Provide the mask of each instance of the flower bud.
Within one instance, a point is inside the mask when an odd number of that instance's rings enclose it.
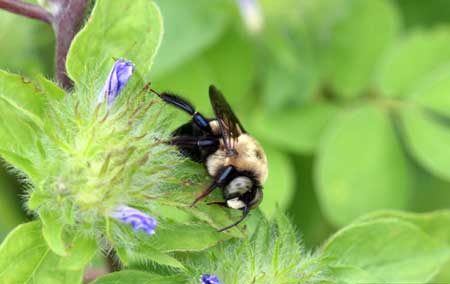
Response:
[[[135,66],[133,63],[119,59],[115,63],[108,77],[98,98],[98,103],[103,103],[106,97],[107,105],[111,105],[126,85],[133,74]]]
[[[125,224],[131,225],[135,231],[141,230],[150,235],[155,234],[155,229],[157,225],[157,221],[152,217],[134,208],[125,205],[121,205],[116,207],[116,209],[112,212],[111,217]]]
[[[203,274],[200,279],[200,283],[203,284],[221,284],[221,283],[217,277],[218,276],[216,276],[212,274]]]

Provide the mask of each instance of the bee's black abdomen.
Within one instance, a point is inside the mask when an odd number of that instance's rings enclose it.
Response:
[[[215,142],[211,140],[207,139],[203,131],[193,122],[189,122],[184,124],[175,130],[172,134],[172,136],[177,137],[188,137],[199,140],[197,145],[201,147],[184,146],[182,145],[177,145],[183,155],[187,157],[196,162],[201,163],[205,162],[207,156],[213,153],[217,150],[219,145]]]
[[[181,136],[200,137],[204,134],[203,133],[199,128],[199,127],[192,122],[188,122],[178,127],[174,132],[173,130],[172,136]]]

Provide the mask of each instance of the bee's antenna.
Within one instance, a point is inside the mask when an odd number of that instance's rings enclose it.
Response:
[[[248,216],[249,212],[249,208],[247,206],[243,208],[243,214],[241,218],[239,220],[232,224],[219,230],[218,231],[218,232],[222,232],[227,230],[238,225],[240,223]]]

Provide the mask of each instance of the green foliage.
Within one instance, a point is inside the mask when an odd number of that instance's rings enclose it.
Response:
[[[143,91],[144,83],[137,76],[111,107],[98,102],[99,91],[112,65],[111,57],[122,57],[133,60],[139,73],[146,76],[161,39],[162,27],[158,8],[151,1],[139,1],[130,6],[123,1],[97,1],[91,18],[83,30],[77,36],[70,50],[67,65],[69,73],[76,83],[74,92],[67,96],[52,82],[42,77],[38,77],[39,87],[19,76],[4,72],[0,73],[1,86],[0,93],[2,112],[2,123],[0,129],[7,138],[0,141],[1,156],[20,170],[24,171],[30,186],[28,191],[30,208],[38,215],[43,225],[32,227],[45,247],[44,255],[52,255],[51,262],[52,268],[70,272],[83,270],[100,246],[104,249],[115,248],[121,261],[128,266],[136,262],[157,263],[181,269],[184,265],[167,253],[178,251],[195,251],[202,250],[232,236],[242,236],[241,230],[235,229],[228,234],[219,234],[215,229],[232,223],[232,219],[220,208],[210,209],[200,208],[189,213],[190,227],[177,220],[169,221],[155,209],[160,205],[169,204],[184,210],[204,184],[195,176],[205,179],[204,174],[200,174],[180,157],[177,150],[158,141],[168,138],[168,112],[162,109],[161,102]],[[137,234],[128,227],[111,222],[111,213],[122,203],[149,212],[159,221],[159,237],[153,238],[142,233]],[[60,283],[64,281],[51,274],[51,269],[42,269],[41,277]],[[193,183],[192,190],[184,189],[184,180]],[[195,241],[193,237],[200,231],[206,238]],[[149,34],[145,41],[139,40],[143,33]],[[75,283],[81,280],[68,280],[63,283]],[[188,231],[188,227],[192,233],[183,235],[180,231]],[[221,214],[218,223],[213,217]],[[60,261],[56,255],[67,257]],[[123,8],[129,12],[124,17]],[[130,25],[136,27],[130,33]],[[202,222],[207,214],[209,219]],[[19,259],[16,265],[25,259]],[[178,233],[180,238],[173,238]]]
[[[76,83],[69,95],[44,75],[37,75],[34,82],[0,70],[0,155],[24,181],[28,208],[39,220],[17,227],[0,246],[0,283],[81,283],[82,273],[99,251],[115,250],[123,270],[101,277],[94,283],[198,283],[200,275],[213,272],[225,283],[446,283],[450,281],[450,222],[448,209],[425,215],[377,209],[428,210],[450,207],[449,142],[449,30],[447,26],[429,28],[436,23],[446,23],[443,2],[351,0],[261,0],[265,23],[261,31],[248,30],[239,18],[237,1],[218,0],[210,1],[156,0],[162,11],[150,0],[120,1],[97,0],[89,18],[71,46],[67,62],[68,74]],[[170,113],[155,96],[142,92],[146,82],[159,91],[168,90],[186,97],[204,114],[211,116],[212,112],[207,96],[207,86],[214,83],[222,90],[248,131],[263,143],[269,160],[270,175],[264,189],[263,215],[254,209],[245,224],[224,233],[215,231],[239,218],[239,212],[201,204],[196,208],[186,208],[196,194],[210,182],[203,169],[182,159],[176,150],[157,141],[168,137],[171,130],[190,117]],[[0,37],[2,44],[1,67],[32,75],[38,67],[48,77],[53,54],[47,52],[43,57],[41,48],[52,44],[47,35],[35,33],[41,26],[17,22],[15,18],[1,14],[0,21],[5,28]],[[136,74],[112,106],[98,103],[97,98],[113,63],[119,57],[136,63]],[[115,207],[122,204],[130,205],[156,218],[159,222],[155,235],[148,235],[110,218]],[[301,218],[299,223],[308,243],[320,244],[333,228],[344,227],[312,254],[298,240],[298,234],[284,216],[275,214],[288,208]],[[22,220],[2,211],[0,234]],[[10,203],[0,193],[2,209],[12,211]],[[221,200],[221,191],[216,191],[209,200]],[[275,216],[276,222],[268,222],[264,216]],[[13,51],[25,56],[8,56]],[[427,28],[411,30],[419,25]]]
[[[366,283],[425,283],[431,281],[450,258],[450,253],[448,228],[450,214],[448,210],[429,214],[409,214],[396,211],[384,211],[367,215],[334,234],[322,247],[314,253],[307,252],[298,239],[298,234],[284,215],[278,214],[273,222],[269,222],[260,215],[253,235],[246,239],[236,240],[222,243],[207,251],[195,254],[178,255],[187,268],[180,273],[154,274],[162,271],[154,267],[140,266],[140,270],[126,270],[110,274],[100,279],[96,283],[126,283],[134,278],[145,283],[153,281],[157,283],[198,283],[201,274],[215,274],[224,283]]]
[[[366,273],[362,273],[364,284],[373,281],[384,283],[425,283],[430,281],[450,256],[448,246],[435,240],[413,224],[399,220],[388,218],[354,224],[340,231],[325,244],[323,252],[333,259],[331,265],[342,269],[348,267]],[[344,282],[355,281],[344,272],[341,276]]]
[[[254,122],[251,126],[255,134],[281,148],[298,153],[309,153],[315,151],[322,137],[324,130],[328,124],[334,117],[338,109],[334,105],[322,102],[312,102],[293,109],[285,111],[265,112],[260,114],[256,114],[254,118]]]
[[[31,20],[2,10],[0,12],[0,25],[2,28],[0,32],[0,41],[2,45],[0,56],[0,69],[7,70],[13,72],[30,76],[38,73],[42,73],[48,76],[53,73],[54,40],[50,26],[40,22]]]
[[[229,10],[232,8],[223,1],[218,1],[200,0],[192,2],[188,2],[181,0],[162,0],[157,2],[165,19],[177,19],[177,21],[164,21],[164,36],[161,48],[155,62],[155,67],[152,71],[152,77],[160,77],[174,69],[196,55],[204,49],[208,47],[216,41],[224,31],[229,21]]]
[[[226,96],[230,103],[237,112],[246,110],[249,104],[253,100],[250,92],[255,72],[254,67],[255,59],[249,39],[245,38],[237,29],[231,26],[224,33],[212,46],[185,62],[181,62],[177,68],[161,77],[157,76],[154,82],[155,88],[159,90],[167,90],[182,95],[190,100],[196,107],[200,111],[206,115],[213,115],[208,99],[207,93],[209,85],[213,82]],[[156,62],[154,70],[159,70],[158,62]],[[243,124],[246,125],[245,112],[244,112]],[[229,76],[230,72],[235,75],[233,77]]]
[[[94,283],[103,284],[108,284],[131,283],[154,284],[181,284],[185,283],[185,277],[176,276],[166,277],[152,273],[135,270],[124,270],[126,271],[121,271],[110,274],[97,279]]]
[[[158,8],[153,1],[137,0],[131,5],[125,1],[97,1],[88,24],[76,36],[71,46],[67,59],[67,71],[72,80],[76,83],[78,88],[84,87],[91,91],[98,92],[109,71],[115,58],[122,58],[130,60],[137,64],[137,71],[147,79],[153,61],[153,57],[159,46],[163,30],[161,16]]]
[[[408,140],[411,151],[415,158],[425,167],[435,174],[445,179],[450,179],[450,174],[444,168],[450,164],[450,154],[446,151],[448,143],[450,143],[450,133],[445,125],[433,119],[431,114],[423,111],[411,109],[403,114],[404,130]]]
[[[271,224],[263,219],[261,219],[254,235],[250,238],[246,240],[241,240],[220,245],[198,258],[199,263],[195,265],[195,269],[191,272],[192,276],[192,281],[187,283],[197,283],[197,276],[203,273],[211,273],[217,276],[224,283],[253,283],[257,284],[262,283],[271,283],[275,284],[286,283],[324,283],[328,280],[323,260],[319,255],[315,255],[306,251],[298,240],[297,232],[292,226],[287,218],[281,214],[277,214],[276,221]]]
[[[405,38],[398,41],[387,53],[381,64],[380,70],[377,75],[377,84],[382,95],[392,97],[408,97],[413,91],[417,81],[428,75],[441,66],[445,66],[450,60],[450,56],[448,55],[450,40],[450,34],[448,29],[434,29],[430,32],[415,32]]]
[[[9,234],[0,247],[0,283],[47,283],[51,284],[72,283],[81,283],[83,269],[72,271],[64,269],[60,269],[59,265],[60,257],[51,252],[41,233],[41,226],[38,221],[21,225]]]
[[[66,256],[67,254],[64,242],[63,241],[63,236],[64,224],[60,220],[58,215],[61,212],[55,211],[46,211],[42,210],[39,215],[42,222],[42,232],[43,236],[49,247],[55,254],[62,256]]]
[[[404,20],[406,26],[414,28],[417,28],[447,24],[449,23],[450,9],[449,10],[450,4],[447,0],[439,0],[429,1],[425,2],[421,0],[395,0],[394,2],[396,3],[399,9],[402,12]],[[426,4],[426,7],[423,5]]]
[[[411,101],[421,107],[431,111],[439,115],[446,117],[450,117],[450,100],[448,94],[450,87],[449,67],[446,65],[441,68],[437,68],[437,70],[434,70],[427,75],[424,79],[419,81],[415,86],[414,91],[411,95]]]
[[[80,270],[84,269],[93,258],[97,251],[98,247],[97,241],[93,238],[87,237],[79,233],[75,233],[73,237],[70,241],[67,251],[67,256],[62,258],[58,265],[60,268],[69,270],[73,271]]]
[[[268,157],[270,176],[266,182],[264,188],[264,201],[260,206],[263,212],[269,216],[274,216],[282,208],[286,208],[293,198],[294,192],[295,192],[294,181],[295,172],[287,156],[268,145],[262,144]]]
[[[325,27],[328,34],[320,43],[323,48],[323,66],[324,74],[333,89],[340,95],[346,97],[351,97],[362,95],[371,87],[370,83],[374,68],[380,56],[395,37],[399,22],[397,12],[389,1],[354,0],[350,1],[337,1],[330,11],[324,10],[330,18],[324,23],[330,25]],[[345,2],[344,6],[341,2]]]
[[[343,225],[363,214],[381,208],[391,208],[404,209],[409,198],[409,177],[407,163],[388,117],[382,109],[372,106],[366,106],[344,111],[335,121],[323,140],[318,155],[316,182],[318,186],[319,199],[328,219],[339,225]]]
[[[440,243],[443,248],[443,251],[450,249],[450,235],[448,231],[448,228],[450,224],[450,210],[442,210],[425,214],[418,214],[395,211],[380,211],[365,216],[360,219],[362,221],[380,220],[388,218],[394,218],[411,223],[418,227],[435,241]],[[433,282],[438,283],[446,283],[450,281],[450,257],[447,257],[447,261],[441,270],[439,274],[434,277]]]
[[[2,110],[0,116],[0,152],[3,158],[12,165],[20,167],[25,173],[31,176],[36,175],[36,170],[24,154],[29,148],[41,147],[36,140],[36,135],[43,126],[43,117],[45,106],[45,101],[43,96],[37,87],[32,83],[23,77],[5,72],[0,70],[0,107]]]
[[[13,176],[6,173],[6,169],[2,166],[0,166],[0,208],[2,208],[2,218],[0,218],[0,239],[4,238],[10,230],[11,230],[16,226],[26,220],[25,215],[20,209],[19,205],[19,200],[16,196],[17,192],[16,188],[18,184],[14,182]]]

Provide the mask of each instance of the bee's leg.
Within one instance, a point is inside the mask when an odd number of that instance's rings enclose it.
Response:
[[[212,135],[213,133],[212,129],[208,121],[202,114],[198,113],[192,105],[188,102],[182,98],[176,95],[167,93],[164,92],[160,94],[153,90],[151,91],[157,94],[164,102],[171,104],[184,111],[191,115],[194,123],[203,131],[207,133]]]
[[[216,148],[218,147],[220,143],[218,138],[214,137],[204,137],[200,138],[187,136],[174,136],[176,137],[171,137],[167,143],[171,145],[175,145],[185,147],[197,147],[201,149]]]
[[[214,182],[205,190],[202,192],[198,194],[194,201],[191,205],[191,207],[194,207],[198,202],[199,201],[207,196],[212,192],[213,192],[215,188],[222,186],[227,182],[230,176],[235,170],[233,166],[228,166],[224,168],[224,169],[216,178]]]
[[[199,201],[207,196],[214,191],[217,187],[218,186],[216,182],[213,182],[208,188],[197,195],[195,199],[190,206],[191,208],[195,206],[198,202]]]

